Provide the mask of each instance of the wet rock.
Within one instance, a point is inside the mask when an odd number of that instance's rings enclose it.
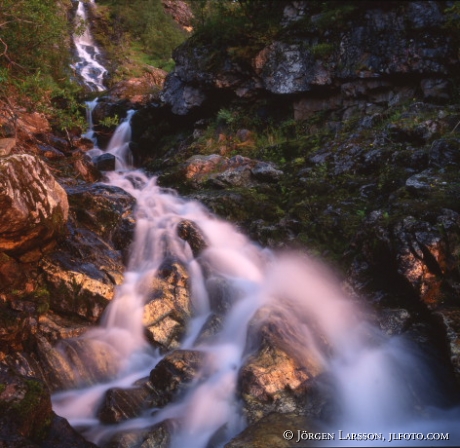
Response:
[[[131,448],[135,447],[142,448],[170,448],[171,436],[170,421],[167,420],[148,429],[126,431],[118,433],[114,436],[111,439],[108,443],[101,445],[105,448]]]
[[[52,243],[61,232],[68,217],[68,203],[66,193],[56,181],[46,166],[39,159],[26,154],[5,157],[0,159],[0,206],[1,210],[0,231],[0,250],[13,255],[22,255],[33,250],[44,248]],[[38,251],[35,258],[40,256]]]
[[[443,276],[448,275],[455,269],[455,259],[451,257],[445,237],[440,233],[438,228],[422,221],[417,221],[412,217],[408,217],[394,227],[395,244],[397,251],[398,272],[405,277],[412,287],[429,308],[435,308],[443,301],[442,294],[438,294]]]
[[[36,366],[30,365],[40,370],[36,373],[47,382],[47,386],[54,392],[62,390],[88,386],[113,379],[116,375],[120,367],[121,361],[110,345],[96,339],[84,338],[64,340],[54,347],[43,337],[36,336]]]
[[[128,193],[119,187],[96,183],[67,188],[68,197],[71,210],[75,215],[78,223],[95,232],[106,241],[111,242],[117,251],[127,248],[133,239],[135,224],[134,215],[135,199]]]
[[[54,415],[48,433],[43,441],[40,445],[40,448],[96,448],[96,445],[88,441],[71,426],[66,419],[56,415]]]
[[[152,291],[150,295],[149,300],[144,306],[143,323],[146,328],[148,337],[152,344],[163,350],[168,350],[179,347],[181,338],[185,334],[186,322],[190,319],[192,311],[192,306],[190,300],[190,293],[189,276],[184,266],[177,261],[167,258],[162,264],[152,282]]]
[[[112,116],[117,104],[125,108],[137,108],[141,106],[145,106],[150,102],[158,98],[160,90],[162,89],[167,72],[161,69],[149,66],[142,77],[132,78],[119,82],[110,89],[101,101],[101,105],[105,103],[105,111],[100,110],[96,110],[95,119],[100,115],[105,116]],[[101,107],[98,102],[98,109]]]
[[[101,406],[98,411],[97,415],[101,422],[107,424],[118,423],[124,420],[137,417],[141,414],[142,410],[146,408],[145,402],[149,394],[149,390],[145,387],[132,387],[134,388],[124,389],[119,388],[109,389],[106,393]]]
[[[177,233],[180,238],[189,243],[190,247],[195,258],[199,256],[203,250],[207,248],[207,244],[201,230],[199,228],[194,222],[187,220],[183,220],[178,224],[177,229]]]
[[[152,387],[151,399],[155,406],[162,407],[177,399],[185,392],[192,381],[197,380],[206,358],[205,352],[190,350],[175,350],[160,361],[150,373],[150,380]]]
[[[295,446],[306,447],[315,445],[312,440],[308,441],[301,440],[297,443],[298,437],[297,430],[313,433],[319,432],[315,425],[303,417],[293,414],[271,413],[248,427],[224,446],[224,448],[264,448],[269,447],[284,448],[288,448],[292,447],[294,442]],[[292,430],[294,439],[290,440],[283,436],[287,429]]]
[[[243,403],[244,412],[249,422],[253,423],[273,412],[286,413],[296,412],[300,415],[309,415],[316,416],[320,415],[330,397],[323,390],[319,393],[320,385],[320,377],[324,369],[314,350],[308,348],[305,343],[305,335],[294,330],[301,327],[300,322],[297,326],[295,315],[286,316],[282,310],[263,308],[257,312],[250,325],[248,338],[257,341],[255,353],[249,356],[239,373],[239,389]]]
[[[198,346],[203,343],[206,343],[212,341],[213,337],[221,331],[223,327],[223,317],[219,315],[215,314],[211,314],[205,322],[198,335],[194,343],[194,346]]]
[[[116,162],[116,158],[113,154],[105,153],[95,158],[94,163],[97,168],[102,171],[114,171],[115,169]]]
[[[403,309],[386,309],[379,314],[379,320],[380,328],[388,335],[398,335],[404,333],[410,325],[412,320],[412,316],[407,310]]]
[[[218,314],[225,315],[239,297],[238,293],[227,278],[216,276],[211,276],[206,279],[206,288],[208,292],[211,309]]]
[[[71,238],[62,243],[57,250],[42,258],[40,264],[47,287],[50,293],[50,308],[61,315],[75,315],[93,322],[97,321],[114,295],[116,286],[122,284],[123,278],[124,266],[120,252],[115,250],[95,234],[87,229],[76,229],[71,227]]]

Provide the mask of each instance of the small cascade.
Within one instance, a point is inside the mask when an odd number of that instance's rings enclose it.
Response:
[[[105,87],[103,83],[105,74],[107,73],[107,69],[99,62],[101,55],[99,48],[95,45],[94,40],[87,25],[87,13],[85,7],[85,2],[79,0],[76,15],[76,29],[83,29],[82,33],[74,34],[73,39],[76,49],[78,58],[73,67],[77,73],[81,77],[88,88],[93,91],[104,91]],[[88,3],[95,4],[94,0],[90,0]]]
[[[93,127],[94,127],[94,125],[92,115],[93,111],[96,106],[98,99],[95,99],[91,101],[88,101],[85,103],[86,107],[86,115],[88,126],[88,127],[87,131],[81,136],[87,138],[93,141],[94,144],[97,144],[97,140],[96,140]]]
[[[214,217],[198,202],[182,199],[173,192],[161,188],[141,171],[130,169],[130,155],[128,149],[132,111],[115,132],[108,150],[117,157],[119,170],[107,174],[110,184],[123,188],[137,199],[135,238],[124,283],[107,309],[101,324],[79,339],[81,349],[105,346],[113,358],[112,371],[98,385],[54,394],[53,409],[81,429],[88,439],[103,446],[118,432],[148,428],[168,420],[175,421],[171,448],[206,448],[217,432],[222,442],[214,446],[222,446],[246,427],[238,392],[239,371],[245,362],[250,322],[259,311],[266,308],[279,312],[286,318],[278,330],[302,342],[299,352],[306,362],[312,352],[334,383],[336,412],[328,423],[319,422],[324,431],[337,434],[332,446],[356,445],[356,439],[337,439],[344,434],[380,434],[387,441],[399,433],[449,433],[449,440],[438,440],[437,445],[456,445],[460,441],[459,410],[443,411],[434,398],[437,379],[431,377],[430,360],[424,361],[421,352],[399,337],[390,338],[368,323],[362,313],[343,293],[332,276],[317,262],[302,256],[290,254],[278,255],[251,242],[231,225]],[[148,374],[163,358],[145,339],[142,320],[145,305],[151,292],[152,280],[166,258],[177,260],[186,268],[190,276],[193,314],[180,348],[198,350],[206,360],[197,378],[182,397],[160,409],[152,409],[119,425],[103,425],[96,416],[106,391],[115,387],[129,387]],[[226,313],[220,329],[211,339],[199,342],[198,336],[210,315],[211,305],[207,282],[211,278],[224,279],[231,296],[237,297]],[[201,230],[207,246],[196,259],[189,244],[178,237],[178,225],[185,220],[192,221]],[[360,446],[381,445],[382,439],[360,441]],[[410,445],[407,439],[393,440],[393,445]],[[429,445],[433,442],[414,439],[412,445]],[[414,394],[418,401],[414,406]]]
[[[130,122],[132,117],[135,112],[134,110],[128,110],[126,117],[117,128],[110,141],[106,151],[116,157],[116,164],[115,168],[118,170],[125,170],[133,166],[133,162],[132,154],[129,147],[131,139],[131,124]]]

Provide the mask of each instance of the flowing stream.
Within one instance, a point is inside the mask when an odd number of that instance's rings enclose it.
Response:
[[[104,76],[108,71],[99,61],[101,54],[100,50],[95,44],[87,23],[88,18],[86,9],[83,1],[78,1],[78,5],[75,18],[77,32],[74,34],[73,39],[77,53],[77,60],[73,66],[74,70],[79,74],[88,88],[93,91],[104,91],[105,87],[103,84]],[[89,0],[89,4],[95,4],[94,0]]]
[[[215,434],[220,433],[221,441],[213,446],[222,446],[246,427],[238,392],[238,374],[255,347],[248,351],[248,336],[252,318],[263,310],[284,315],[281,330],[300,341],[300,357],[304,357],[306,368],[313,353],[319,367],[329,374],[333,384],[335,412],[331,418],[318,422],[323,431],[334,435],[334,441],[318,441],[317,445],[382,445],[393,439],[391,445],[456,445],[460,444],[459,412],[457,408],[443,410],[437,387],[443,378],[431,365],[434,361],[401,337],[388,337],[368,322],[363,312],[345,295],[332,275],[318,262],[298,254],[276,254],[253,243],[229,224],[218,219],[199,203],[181,198],[173,191],[160,188],[154,178],[149,178],[140,170],[133,169],[129,148],[131,111],[117,129],[107,150],[117,157],[117,170],[107,174],[110,184],[121,187],[135,197],[137,202],[135,237],[123,285],[117,289],[116,297],[108,307],[99,326],[80,337],[89,344],[96,342],[109,348],[114,360],[114,369],[106,380],[90,387],[57,393],[53,397],[53,409],[80,429],[88,439],[102,445],[117,432],[148,428],[163,421],[173,420],[172,448],[206,448]],[[114,387],[129,388],[139,379],[146,378],[162,357],[146,340],[142,321],[145,304],[151,291],[151,282],[166,256],[184,265],[190,275],[192,315],[180,348],[198,350],[205,354],[205,364],[185,395],[161,409],[149,409],[140,416],[116,425],[102,425],[96,415],[106,391]],[[209,278],[223,279],[233,300],[223,319],[221,327],[213,337],[202,342],[199,337],[204,324],[211,315]],[[196,258],[189,244],[178,236],[177,225],[184,220],[193,221],[202,233],[207,246]],[[89,85],[101,91],[104,68],[98,74],[84,65],[81,73]],[[381,434],[385,439],[361,441],[346,438],[349,433]],[[449,433],[449,440],[419,440],[428,433]],[[98,55],[89,34],[78,37],[81,47],[91,46]],[[293,431],[293,442],[297,441],[301,428],[284,428]],[[79,14],[85,19],[83,4],[79,2]],[[400,438],[397,433],[419,435]],[[103,152],[96,147],[92,152],[93,156]]]
[[[390,433],[449,433],[449,440],[441,443],[456,445],[460,440],[460,432],[455,421],[459,415],[457,410],[443,411],[435,408],[436,383],[439,379],[415,347],[398,337],[388,338],[367,322],[362,313],[341,291],[336,282],[321,265],[303,256],[295,255],[277,255],[254,244],[230,225],[213,216],[199,203],[180,198],[172,191],[160,188],[141,171],[129,169],[129,118],[116,130],[108,149],[120,159],[120,169],[107,174],[111,185],[119,186],[134,196],[137,202],[137,228],[124,283],[107,309],[100,326],[88,332],[82,339],[106,344],[118,361],[114,379],[85,389],[62,392],[52,397],[55,411],[69,419],[70,423],[84,429],[84,435],[96,443],[105,443],[116,432],[150,427],[162,421],[175,419],[178,429],[174,432],[172,446],[204,448],[219,428],[225,427],[223,439],[227,441],[246,427],[237,393],[238,373],[247,358],[246,347],[249,323],[258,310],[268,306],[281,310],[292,320],[283,324],[303,342],[305,359],[313,352],[324,370],[331,373],[336,393],[335,400],[340,411],[326,429],[338,437],[351,433],[380,433],[388,440]],[[98,408],[107,390],[116,387],[129,387],[138,379],[145,378],[162,357],[145,341],[142,322],[143,308],[151,289],[151,281],[166,256],[179,260],[190,273],[193,316],[180,349],[197,349],[205,353],[207,361],[199,378],[182,399],[154,412],[148,411],[142,416],[117,425],[102,425],[96,417]],[[227,313],[220,330],[211,341],[197,344],[196,340],[204,323],[211,314],[206,280],[212,276],[224,278],[236,299]],[[208,246],[196,259],[188,243],[177,236],[177,226],[183,219],[193,221],[202,232]],[[328,342],[328,350],[316,343],[308,327],[313,320],[316,332],[324,335]],[[401,445],[420,445],[420,440],[400,440]],[[340,444],[356,443],[345,439]],[[413,410],[418,407],[424,411],[418,413]],[[414,396],[418,402],[414,407]]]

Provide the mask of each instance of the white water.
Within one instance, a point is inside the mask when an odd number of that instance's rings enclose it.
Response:
[[[210,438],[225,424],[226,440],[236,435],[245,425],[237,395],[238,371],[244,362],[248,323],[261,306],[270,305],[282,311],[289,321],[285,323],[299,340],[303,338],[306,361],[312,353],[333,377],[340,412],[326,430],[339,436],[339,431],[361,433],[382,433],[388,441],[389,433],[406,433],[449,432],[452,446],[460,442],[460,432],[455,422],[459,415],[454,409],[453,416],[430,407],[435,382],[430,379],[429,365],[421,362],[419,354],[400,338],[388,338],[365,321],[361,312],[348,300],[325,268],[303,256],[277,255],[252,243],[229,224],[217,219],[198,203],[180,198],[174,192],[163,190],[141,172],[128,169],[127,151],[129,118],[117,130],[110,146],[120,160],[121,171],[108,173],[110,184],[123,188],[137,199],[135,240],[124,283],[107,309],[101,325],[85,335],[84,340],[94,340],[109,346],[118,367],[114,380],[85,389],[55,394],[53,401],[55,411],[77,426],[85,426],[85,436],[96,443],[105,443],[116,431],[147,427],[173,417],[178,428],[173,435],[173,447],[205,448]],[[152,416],[148,414],[116,426],[102,426],[96,417],[97,410],[107,389],[114,387],[129,387],[135,380],[145,377],[161,358],[144,339],[142,323],[143,306],[150,290],[151,279],[162,262],[166,253],[186,265],[191,278],[194,315],[181,348],[195,348],[207,353],[207,361],[201,377],[182,400],[169,405]],[[194,341],[203,323],[209,315],[210,307],[202,265],[210,266],[212,274],[226,279],[239,298],[227,314],[222,329],[211,342],[195,346]],[[177,236],[176,226],[183,219],[191,220],[201,229],[209,246],[196,261],[188,244]],[[328,342],[328,350],[315,344],[312,332],[320,332]],[[392,445],[420,445],[420,441],[392,441]],[[414,412],[414,394],[418,397],[422,414]],[[355,445],[356,441],[343,440],[340,445]],[[311,321],[315,322],[315,330],[309,328]]]
[[[148,427],[172,417],[176,423],[172,444],[173,448],[205,448],[213,435],[225,425],[224,438],[228,441],[246,426],[237,396],[238,371],[246,359],[245,349],[249,322],[260,307],[269,306],[285,315],[284,325],[296,339],[303,341],[301,350],[306,362],[313,355],[333,379],[338,412],[322,429],[335,435],[332,445],[367,446],[370,442],[338,439],[348,433],[382,433],[386,441],[376,441],[377,447],[387,443],[391,433],[450,433],[448,442],[411,440],[392,441],[389,445],[460,445],[459,410],[443,411],[432,406],[437,378],[431,378],[430,359],[423,361],[419,350],[400,338],[388,338],[366,321],[361,311],[344,295],[336,281],[323,266],[303,256],[289,254],[277,255],[252,243],[232,226],[215,218],[199,203],[182,199],[173,192],[161,189],[141,172],[130,169],[132,163],[129,148],[131,113],[117,129],[107,150],[117,157],[117,171],[108,174],[110,184],[123,188],[136,198],[137,204],[135,237],[124,283],[107,309],[100,326],[90,331],[80,339],[89,345],[93,343],[109,348],[116,369],[103,383],[91,387],[59,393],[53,396],[53,410],[84,430],[85,437],[97,443],[105,443],[117,431]],[[162,357],[145,341],[142,323],[143,307],[150,289],[151,282],[166,253],[185,265],[190,275],[194,316],[191,320],[181,348],[202,350],[208,357],[202,373],[183,398],[154,413],[150,412],[116,426],[102,425],[95,416],[107,389],[115,387],[129,387],[138,379],[145,378]],[[211,312],[205,276],[225,278],[237,299],[227,313],[221,330],[207,343],[195,344],[196,337]],[[208,246],[196,261],[189,245],[177,236],[176,227],[183,218],[192,221],[201,229]],[[98,85],[92,75],[88,75],[87,82],[98,90],[103,88],[102,81]],[[320,334],[327,342],[327,350],[316,342],[315,334]],[[297,439],[297,431],[306,428],[285,428],[294,431],[294,443]],[[93,42],[89,33],[82,41]],[[101,154],[101,150],[96,147],[92,155]],[[87,137],[93,137],[91,123]],[[420,401],[414,406],[414,394]],[[208,266],[206,276],[201,266]],[[326,440],[317,445],[327,445]],[[423,412],[414,412],[417,407]]]
[[[87,15],[83,0],[79,1],[76,16],[76,22],[77,26],[83,23],[83,33],[74,34],[73,39],[77,51],[78,59],[73,67],[82,78],[85,84],[93,91],[102,91],[106,89],[103,84],[104,76],[108,71],[99,61],[101,53],[98,47],[95,45],[94,40],[87,25]],[[94,0],[88,2],[94,4]]]

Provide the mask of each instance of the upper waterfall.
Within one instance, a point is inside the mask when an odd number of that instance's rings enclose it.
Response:
[[[73,39],[77,52],[78,58],[73,66],[76,71],[82,78],[85,84],[93,91],[102,91],[106,89],[103,83],[105,74],[109,71],[99,62],[101,53],[94,40],[90,32],[87,20],[87,12],[85,2],[79,0],[76,15],[76,24],[78,29],[83,31],[73,35]],[[91,5],[95,5],[95,0],[90,0]]]

